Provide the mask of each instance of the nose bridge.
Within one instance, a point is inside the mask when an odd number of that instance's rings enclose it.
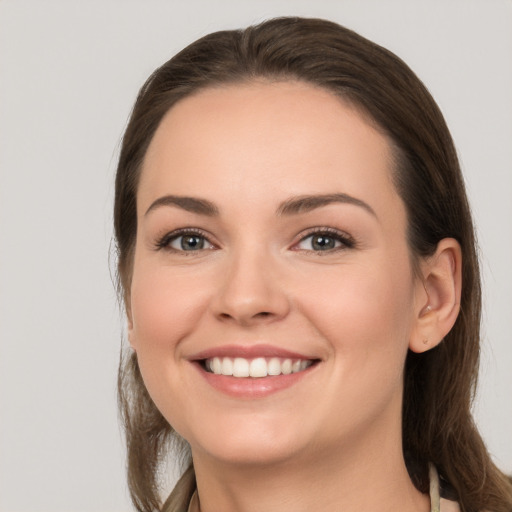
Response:
[[[215,303],[215,314],[222,319],[230,319],[242,324],[248,324],[273,321],[285,316],[289,310],[289,301],[280,276],[279,264],[276,257],[269,249],[254,243],[246,243],[238,246],[232,250],[227,260],[227,267],[221,281]]]

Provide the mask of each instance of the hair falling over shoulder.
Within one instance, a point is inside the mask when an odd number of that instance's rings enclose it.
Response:
[[[120,294],[128,305],[133,251],[137,228],[135,200],[141,165],[150,142],[163,116],[177,101],[201,89],[217,85],[255,80],[299,80],[321,87],[347,100],[372,120],[392,141],[395,157],[395,185],[406,207],[408,219],[408,239],[413,259],[433,254],[439,241],[447,237],[455,238],[463,249],[463,287],[459,316],[454,327],[439,346],[422,354],[408,353],[405,370],[402,429],[404,454],[411,478],[418,489],[427,493],[429,461],[436,466],[448,493],[459,502],[463,512],[512,512],[512,482],[493,463],[472,419],[471,407],[476,385],[479,361],[481,294],[476,242],[463,179],[453,143],[441,112],[426,88],[406,64],[386,49],[335,23],[318,19],[278,18],[241,30],[216,32],[199,39],[156,70],[140,90],[123,139],[116,179],[114,215]],[[133,501],[138,511],[185,511],[195,487],[195,477],[187,445],[173,430],[154,405],[144,386],[135,353],[121,355],[118,384],[120,409],[125,428],[128,451],[128,482]],[[184,473],[167,501],[162,499],[162,466],[171,451],[180,458]]]

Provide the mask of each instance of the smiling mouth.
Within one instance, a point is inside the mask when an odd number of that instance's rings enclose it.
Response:
[[[212,357],[202,361],[202,366],[205,371],[217,375],[231,376],[237,378],[245,378],[249,377],[256,378],[262,378],[271,376],[288,375],[302,372],[319,361],[313,360],[282,358],[275,357],[269,358],[260,357],[249,359],[238,357],[233,358],[229,357]]]

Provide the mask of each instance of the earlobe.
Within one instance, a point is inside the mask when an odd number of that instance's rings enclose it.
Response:
[[[413,351],[419,353],[424,352],[438,345],[454,325],[459,312],[462,282],[461,276],[462,258],[460,245],[455,239],[447,238],[440,241],[434,254],[423,262],[421,266],[423,279],[422,288],[416,298],[417,306],[415,324],[408,347]]]
[[[133,322],[131,318],[131,316],[127,315],[127,330],[128,340],[130,347],[133,351],[136,351],[135,345],[134,334]]]

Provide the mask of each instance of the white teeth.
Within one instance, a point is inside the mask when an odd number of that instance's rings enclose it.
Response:
[[[279,359],[277,358],[271,358],[269,362],[268,363],[268,367],[267,371],[268,375],[276,376],[281,374],[281,363]]]
[[[210,369],[213,373],[218,374],[222,374],[222,362],[220,358],[216,357],[211,360],[208,360],[212,362],[211,363]]]
[[[292,373],[292,363],[291,359],[285,359],[282,364],[281,366],[281,370],[282,374],[286,375]]]
[[[270,376],[286,375],[303,371],[314,363],[310,360],[302,360],[282,359],[275,357],[268,359],[261,357],[249,360],[244,358],[215,357],[205,361],[206,368],[213,374],[237,377],[247,377],[258,378]]]
[[[235,377],[249,377],[249,361],[245,359],[241,358],[235,358],[234,360],[232,374]],[[223,366],[224,368],[225,361],[230,358],[224,358]]]
[[[266,377],[268,373],[266,360],[263,358],[258,358],[251,361],[249,367],[249,375],[252,377]]]
[[[222,360],[221,373],[222,375],[226,375],[228,376],[233,375],[234,367],[234,363],[232,359],[228,358],[223,358]]]

